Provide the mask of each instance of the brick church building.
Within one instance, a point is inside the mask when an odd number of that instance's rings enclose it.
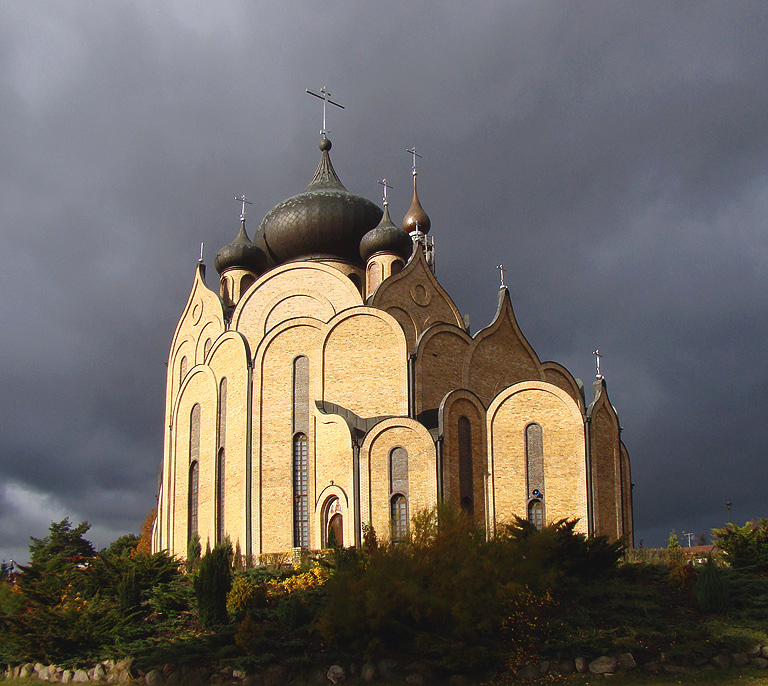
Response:
[[[238,236],[217,253],[215,265],[220,275],[216,289],[208,286],[202,260],[197,266],[191,293],[174,334],[168,362],[164,451],[152,548],[185,557],[190,537],[198,534],[204,546],[228,538],[255,561],[261,554],[325,548],[331,531],[343,546],[360,545],[364,524],[373,525],[381,540],[407,537],[411,515],[444,500],[464,510],[489,534],[515,514],[539,525],[559,518],[579,518],[579,530],[632,541],[632,502],[629,458],[604,380],[598,374],[589,406],[582,385],[560,363],[540,360],[518,327],[507,288],[500,287],[496,315],[488,326],[471,336],[462,314],[435,277],[430,220],[418,200],[414,151],[413,201],[400,227],[392,222],[388,210],[345,190],[329,159],[331,141],[322,135],[319,165],[307,189],[271,209],[249,240],[246,228],[244,200]]]

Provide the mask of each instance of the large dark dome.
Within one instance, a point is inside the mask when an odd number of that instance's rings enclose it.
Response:
[[[280,203],[265,216],[254,239],[255,243],[263,248],[273,266],[299,258],[340,258],[352,263],[361,264],[359,248],[362,237],[377,225],[382,215],[382,209],[367,199],[348,192],[337,177],[329,158],[330,140],[323,138],[320,145],[321,159],[313,179],[304,191]]]

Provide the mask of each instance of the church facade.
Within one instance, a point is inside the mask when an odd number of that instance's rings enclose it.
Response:
[[[471,336],[462,314],[435,277],[430,220],[418,200],[414,154],[413,201],[401,227],[392,223],[388,210],[345,190],[330,162],[330,140],[322,136],[320,164],[308,188],[270,210],[250,241],[245,227],[245,198],[238,237],[217,253],[218,287],[208,287],[204,263],[198,263],[190,296],[174,334],[168,362],[164,447],[152,548],[185,557],[190,538],[198,534],[204,546],[228,538],[254,561],[262,554],[325,548],[331,539],[344,546],[360,545],[364,525],[373,525],[380,539],[398,540],[407,537],[411,515],[442,501],[463,509],[489,534],[516,514],[539,525],[562,518],[578,518],[580,531],[633,541],[630,462],[604,380],[598,374],[589,406],[580,383],[559,363],[540,360],[518,327],[507,288],[500,287],[496,314],[490,325]]]

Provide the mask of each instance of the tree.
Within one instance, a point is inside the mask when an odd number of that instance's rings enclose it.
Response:
[[[230,544],[218,544],[212,551],[207,551],[200,561],[199,570],[194,581],[194,588],[197,599],[200,623],[205,627],[210,627],[227,622],[228,617],[227,613],[226,600],[232,584],[231,571],[232,549]]]
[[[32,537],[29,549],[31,560],[31,564],[43,567],[47,566],[50,561],[56,558],[62,561],[81,562],[95,556],[96,552],[92,544],[84,538],[84,534],[90,529],[90,525],[86,520],[73,528],[67,517],[60,522],[51,524],[49,528],[49,535],[40,539]]]
[[[723,528],[713,529],[714,542],[723,552],[727,561],[735,568],[756,573],[768,573],[768,518],[762,518],[757,521],[747,522],[743,527],[733,524],[729,524]]]
[[[140,535],[137,541],[135,549],[135,554],[144,554],[149,555],[151,552],[151,543],[152,531],[157,513],[157,508],[155,508],[150,511],[142,525]]]

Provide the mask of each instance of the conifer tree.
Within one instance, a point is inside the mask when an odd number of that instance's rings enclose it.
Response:
[[[213,550],[207,551],[200,561],[199,570],[194,580],[194,588],[198,604],[199,619],[204,628],[227,622],[226,598],[232,584],[231,566],[232,552],[231,545],[224,543],[215,546]]]

